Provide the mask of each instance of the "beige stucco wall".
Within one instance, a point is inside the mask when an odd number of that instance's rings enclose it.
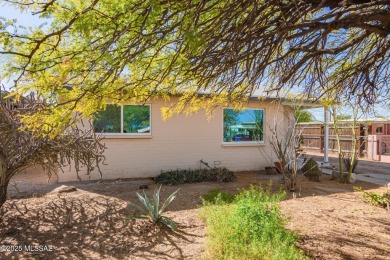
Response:
[[[107,149],[105,153],[107,165],[101,165],[104,179],[129,178],[143,178],[157,176],[161,171],[182,168],[199,168],[201,159],[213,166],[226,167],[234,171],[257,170],[263,170],[265,166],[272,165],[274,160],[272,151],[267,138],[269,133],[268,124],[272,124],[274,120],[279,124],[278,129],[285,129],[287,120],[293,114],[285,107],[279,107],[268,102],[252,101],[245,104],[249,108],[259,108],[264,109],[265,131],[265,144],[253,146],[224,146],[222,142],[223,136],[223,108],[216,108],[212,118],[209,122],[204,112],[199,112],[189,116],[183,115],[177,115],[165,121],[162,118],[160,109],[167,104],[163,101],[152,101],[151,106],[151,119],[152,133],[150,138],[104,138]],[[73,181],[77,180],[75,171],[59,172],[59,182]],[[91,175],[91,179],[99,179],[100,175],[96,171]],[[81,175],[82,179],[89,179],[82,172]]]
[[[17,173],[11,178],[10,183],[15,183],[24,182],[26,183],[26,181],[29,186],[33,186],[36,184],[50,184],[57,183],[58,181],[58,177],[55,173],[50,177],[46,174],[41,166],[37,165],[38,166],[33,166],[21,171],[21,172]]]

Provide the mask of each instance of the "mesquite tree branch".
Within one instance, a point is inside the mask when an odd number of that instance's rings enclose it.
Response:
[[[245,0],[159,1],[121,1],[124,7],[109,5],[109,1],[95,0],[86,1],[75,11],[67,1],[51,1],[47,2],[8,0],[21,8],[35,7],[34,12],[58,18],[52,31],[30,34],[14,33],[9,24],[7,30],[0,31],[0,36],[16,40],[4,45],[0,53],[18,59],[12,63],[21,80],[48,71],[54,74],[59,72],[55,68],[68,65],[67,73],[49,93],[54,93],[65,84],[72,84],[75,94],[57,105],[76,104],[86,99],[97,98],[123,101],[138,95],[145,100],[154,95],[162,95],[167,92],[182,91],[190,84],[196,92],[207,90],[212,93],[223,93],[230,97],[239,97],[251,94],[258,86],[265,86],[268,90],[277,92],[282,89],[298,88],[302,91],[319,97],[328,92],[358,96],[368,103],[373,103],[379,95],[389,95],[390,72],[388,64],[390,56],[390,0],[290,0]],[[34,89],[39,91],[46,88],[36,83]],[[66,20],[62,15],[66,12]]]
[[[7,186],[13,175],[31,166],[38,165],[42,166],[49,177],[53,174],[57,174],[58,169],[66,166],[73,165],[78,174],[83,166],[88,174],[96,167],[100,173],[99,165],[104,159],[103,152],[105,148],[100,139],[92,130],[83,130],[76,125],[72,125],[63,130],[62,134],[52,137],[47,131],[44,126],[39,129],[31,130],[25,129],[21,120],[24,115],[33,114],[46,109],[48,105],[42,100],[37,99],[32,93],[27,97],[23,97],[19,100],[14,100],[11,98],[3,98],[8,93],[0,89],[0,132],[1,136],[0,141],[0,191],[2,195],[0,199],[0,206],[4,203]]]

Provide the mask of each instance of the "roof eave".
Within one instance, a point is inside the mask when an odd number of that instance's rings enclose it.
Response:
[[[271,102],[281,102],[283,105],[290,106],[296,109],[319,108],[325,107],[317,100],[301,99],[297,99],[278,97],[260,97],[252,96],[248,98],[251,101],[259,101],[259,100]]]

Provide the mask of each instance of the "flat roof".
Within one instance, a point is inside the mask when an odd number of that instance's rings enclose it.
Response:
[[[309,99],[295,98],[275,97],[271,97],[263,96],[265,97],[257,96],[250,96],[249,99],[251,101],[260,100],[271,102],[280,102],[284,104],[285,105],[290,106],[294,108],[304,109],[309,108],[320,108],[324,106],[316,99]]]
[[[248,97],[249,102],[250,101],[259,101],[276,102],[280,102],[284,104],[285,105],[290,106],[294,108],[304,109],[311,108],[320,108],[324,106],[315,98],[295,98],[277,97],[256,95],[252,95]],[[208,96],[212,94],[206,91],[198,93],[199,96]],[[64,85],[63,87],[68,90],[72,90],[72,86],[70,85]],[[183,95],[179,93],[177,94],[169,94],[172,96],[179,96]]]

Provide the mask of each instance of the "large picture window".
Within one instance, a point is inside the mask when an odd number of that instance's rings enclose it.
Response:
[[[97,132],[101,132],[109,134],[118,134],[141,135],[150,135],[151,132],[150,107],[149,105],[126,105],[120,106],[109,104],[111,105],[107,105],[106,109],[100,111],[96,113],[95,118],[93,122],[94,130]]]
[[[242,110],[224,109],[223,116],[223,142],[264,142],[264,133],[263,129],[264,125],[264,111],[259,109],[250,109]]]

